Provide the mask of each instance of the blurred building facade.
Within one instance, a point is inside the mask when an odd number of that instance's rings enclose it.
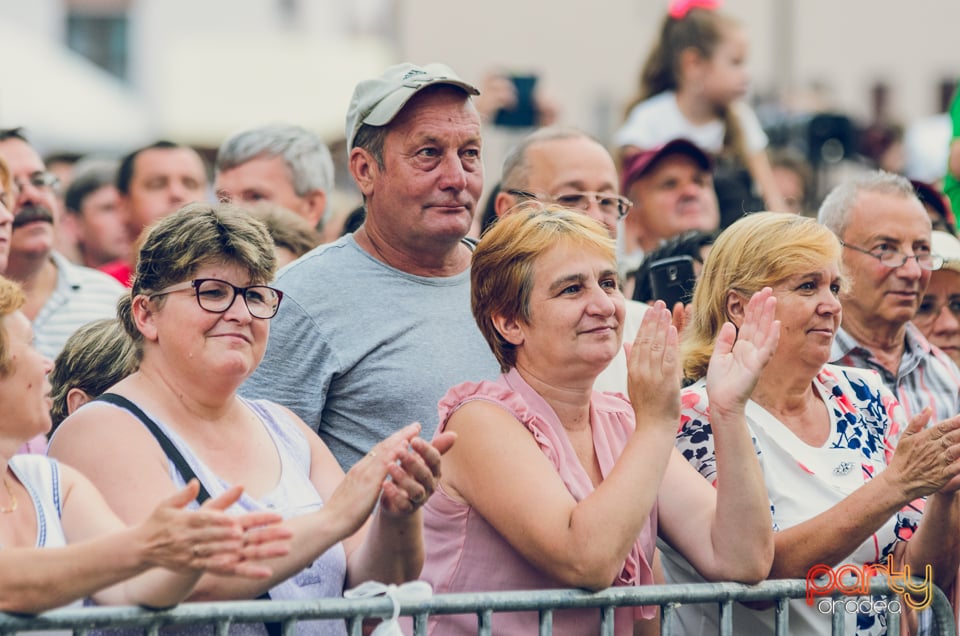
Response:
[[[88,130],[74,140],[43,137],[48,145],[84,145],[99,134],[106,146],[126,148],[162,136],[209,149],[234,130],[271,121],[290,121],[314,128],[332,142],[342,136],[342,123],[354,82],[395,61],[444,61],[475,83],[489,70],[536,73],[562,106],[561,120],[608,140],[635,88],[640,65],[657,32],[666,4],[665,0],[607,0],[589,5],[578,1],[501,0],[467,3],[444,0],[30,0],[0,0],[0,33],[11,31],[26,39],[73,59],[81,56],[97,69],[97,86],[126,105],[99,118],[96,106],[79,99],[83,89],[48,70],[32,68],[40,54],[14,56],[0,71],[0,125],[52,126],[51,119],[68,131]],[[943,94],[960,73],[960,60],[947,43],[960,14],[960,3],[935,2],[878,4],[867,0],[727,0],[725,10],[741,19],[750,37],[754,96],[776,109],[798,112],[827,109],[866,123],[877,114],[870,98],[879,83],[889,87],[885,116],[907,123],[940,111]],[[23,99],[7,80],[31,75],[48,90]],[[12,104],[18,98],[32,107]],[[488,160],[488,171],[500,164]],[[12,76],[11,65],[23,73]]]

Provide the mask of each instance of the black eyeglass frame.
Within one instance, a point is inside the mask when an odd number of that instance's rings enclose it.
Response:
[[[252,285],[245,287],[239,287],[221,279],[211,278],[198,278],[169,286],[159,291],[147,295],[152,298],[179,291],[194,290],[197,303],[200,308],[211,313],[224,314],[234,305],[237,296],[241,296],[248,311],[254,319],[270,320],[276,316],[284,294],[281,290],[265,285]],[[233,290],[233,295],[230,300],[222,310],[217,310],[206,307],[201,299],[200,290],[201,285],[208,282],[213,282],[225,285]],[[257,289],[268,289],[277,295],[277,301],[270,316],[261,316],[254,313],[250,306],[247,296],[247,291]]]

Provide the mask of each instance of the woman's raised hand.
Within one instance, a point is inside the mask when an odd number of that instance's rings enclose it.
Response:
[[[160,503],[148,519],[136,528],[143,541],[142,555],[146,563],[176,571],[202,570],[221,575],[233,575],[254,578],[266,578],[272,575],[271,570],[255,561],[285,555],[290,549],[291,531],[282,525],[282,516],[271,512],[254,512],[236,515],[224,512],[240,498],[244,488],[236,486],[204,503],[199,510],[187,510],[186,506],[195,499],[199,491],[199,483],[194,479],[179,492]]]
[[[662,301],[658,301],[645,312],[628,357],[628,391],[630,400],[638,416],[638,428],[646,416],[674,420],[674,427],[679,422],[680,406],[679,394],[681,384],[677,328],[671,322],[673,317]]]
[[[378,444],[346,473],[344,479],[334,492],[326,507],[338,507],[341,511],[341,519],[349,524],[347,535],[353,534],[368,518],[379,498],[384,512],[394,515],[410,514],[418,509],[434,491],[440,474],[440,456],[453,445],[456,435],[452,433],[440,434],[432,443],[418,437],[421,427],[419,423],[413,423],[396,432]]]
[[[750,397],[763,369],[773,356],[779,340],[780,322],[775,320],[776,300],[770,288],[764,288],[752,296],[746,306],[743,322],[738,331],[732,323],[727,322],[721,327],[707,371],[706,384],[711,410],[735,410],[742,409]]]

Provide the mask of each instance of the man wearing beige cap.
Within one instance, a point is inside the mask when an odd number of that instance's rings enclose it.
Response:
[[[499,369],[470,312],[469,275],[471,244],[466,240],[482,189],[480,119],[470,97],[479,92],[442,64],[400,64],[389,68],[379,77],[357,85],[347,114],[346,133],[350,170],[364,198],[367,220],[358,231],[305,256],[284,270],[275,283],[285,294],[284,306],[272,322],[270,339],[262,364],[241,390],[245,396],[270,398],[290,407],[318,432],[345,469],[351,466],[382,438],[415,420],[423,425],[422,437],[431,438],[437,423],[437,402],[452,385],[468,380],[494,379]]]

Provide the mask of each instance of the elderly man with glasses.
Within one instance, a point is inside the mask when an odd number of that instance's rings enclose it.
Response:
[[[911,183],[902,176],[879,171],[856,177],[837,186],[823,201],[817,218],[838,236],[843,247],[844,273],[850,285],[840,294],[844,321],[834,341],[831,363],[876,370],[912,418],[930,406],[932,410],[929,426],[960,412],[960,371],[947,354],[930,344],[911,321],[915,316],[933,272],[942,266],[943,258],[932,250],[931,222]]]
[[[55,251],[55,189],[58,183],[56,177],[46,169],[41,157],[28,141],[21,129],[0,130],[0,154],[9,166],[13,184],[13,227],[10,243],[9,259],[3,275],[22,284],[27,299],[21,311],[32,321],[36,348],[48,359],[54,359],[70,335],[80,327],[94,320],[115,317],[117,300],[125,288],[107,275],[92,269],[75,265]],[[46,440],[41,436],[28,444],[24,451],[43,452]]]
[[[500,189],[495,199],[495,208],[498,218],[524,200],[537,200],[579,209],[602,224],[613,237],[617,236],[618,222],[630,211],[631,202],[619,194],[619,181],[613,159],[602,145],[584,132],[574,128],[548,127],[537,130],[524,138],[508,152],[503,165]]]
[[[55,358],[66,340],[80,326],[97,319],[115,317],[117,300],[124,288],[107,275],[92,269],[75,265],[54,250],[56,232],[54,212],[57,178],[47,170],[41,158],[20,129],[0,130],[0,154],[9,164],[14,186],[13,223],[9,260],[4,275],[22,284],[27,297],[23,311],[32,322],[38,351],[50,359]]]
[[[532,200],[558,204],[579,210],[602,224],[613,238],[617,238],[619,222],[630,212],[631,202],[619,194],[619,180],[614,160],[604,146],[584,132],[574,128],[546,126],[523,138],[506,156],[502,172],[500,189],[494,202],[497,217],[507,214],[518,204]],[[596,390],[626,392],[627,382],[626,356],[621,350],[593,385]],[[632,342],[647,306],[628,299],[626,306],[623,335],[624,342]]]

